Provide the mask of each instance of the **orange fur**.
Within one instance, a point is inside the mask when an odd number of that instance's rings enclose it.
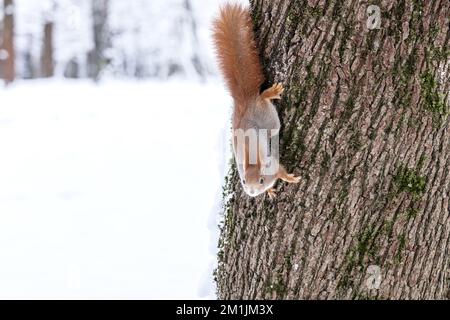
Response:
[[[260,95],[259,91],[264,79],[258,51],[254,38],[252,23],[249,10],[238,4],[227,4],[221,8],[219,16],[214,22],[213,29],[213,35],[219,63],[224,78],[234,101],[233,128],[234,134],[238,130],[259,129],[280,131],[280,122],[276,109],[271,100],[280,99],[284,89],[281,84],[275,84]],[[272,199],[276,194],[273,186],[278,178],[291,183],[299,183],[299,178],[287,173],[280,163],[279,172],[275,174],[266,174],[263,166],[266,162],[266,150],[258,146],[256,164],[250,158],[250,141],[243,140],[243,145],[237,142],[237,136],[233,141],[234,153],[239,174],[244,191],[251,196],[256,196],[267,191]]]
[[[260,85],[264,82],[264,77],[261,68],[258,51],[254,40],[253,27],[250,15],[249,10],[238,4],[226,4],[221,8],[219,17],[214,21],[213,30],[213,35],[220,67],[232,96],[235,101],[235,109],[241,115],[249,103],[249,99],[255,99],[259,94]]]

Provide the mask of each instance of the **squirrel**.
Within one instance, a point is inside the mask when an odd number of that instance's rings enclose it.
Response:
[[[265,81],[253,31],[253,27],[249,9],[238,4],[232,4],[228,3],[221,7],[219,15],[213,22],[213,38],[220,69],[233,100],[234,106],[232,120],[232,129],[234,134],[233,143],[233,151],[241,183],[245,192],[253,198],[267,191],[270,198],[276,197],[274,185],[279,178],[289,183],[298,183],[300,179],[292,174],[288,174],[286,170],[279,162],[277,158],[267,156],[268,142],[273,143],[274,139],[273,134],[277,139],[280,128],[280,122],[278,114],[272,100],[280,99],[284,89],[281,84],[276,84],[260,93],[260,87]],[[256,131],[255,137],[259,132],[257,146],[252,145],[251,135],[239,138],[238,132],[247,132],[251,130]],[[267,170],[269,163],[276,170]],[[271,138],[267,136],[268,131],[272,134]]]

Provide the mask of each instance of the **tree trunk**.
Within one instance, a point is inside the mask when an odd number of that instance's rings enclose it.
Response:
[[[53,46],[53,22],[47,22],[44,27],[44,34],[43,47],[41,57],[41,77],[52,77],[54,74],[54,69]]]
[[[88,71],[89,77],[95,80],[98,80],[101,72],[109,62],[105,54],[110,45],[110,41],[108,27],[108,20],[109,0],[92,0],[92,6],[93,26],[94,48],[88,53]]]
[[[73,57],[67,64],[64,71],[64,77],[69,78],[75,79],[80,77],[80,65],[79,65],[77,57]]]
[[[13,82],[15,78],[15,60],[14,37],[14,5],[13,0],[4,0],[3,36],[2,47],[2,52],[0,52],[2,57],[2,75],[4,80],[6,84]]]
[[[278,105],[282,125],[280,144],[281,161],[288,169],[301,177],[299,185],[278,183],[278,197],[272,202],[267,195],[251,198],[245,195],[239,183],[235,169],[231,168],[225,190],[225,213],[220,242],[216,276],[219,298],[227,299],[448,299],[450,290],[450,122],[448,117],[450,81],[450,2],[446,0],[382,1],[254,0],[251,4],[252,15],[268,83],[283,82],[287,90]],[[377,7],[367,8],[372,2],[380,8],[381,25],[377,17]]]
[[[28,36],[27,34],[27,48],[24,52],[24,65],[23,78],[26,79],[35,79],[38,73],[36,70],[35,61],[34,62],[32,51],[33,53],[33,35],[29,34]]]

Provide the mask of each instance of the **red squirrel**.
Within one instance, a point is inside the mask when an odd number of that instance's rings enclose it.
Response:
[[[274,134],[277,140],[280,127],[280,122],[276,108],[271,101],[275,99],[280,99],[284,89],[281,84],[276,84],[260,93],[260,88],[264,81],[263,71],[255,41],[249,9],[237,4],[228,4],[223,6],[213,24],[213,37],[220,69],[234,102],[234,107],[232,120],[233,140],[233,150],[241,183],[245,192],[250,196],[254,197],[267,191],[270,198],[276,197],[274,185],[279,178],[290,183],[298,183],[300,178],[288,173],[279,162],[278,157],[268,156],[268,141],[272,141]],[[257,137],[258,143],[252,143],[251,134],[242,137],[242,132],[248,133],[254,131],[253,137]],[[267,136],[268,132],[272,133],[271,137]],[[274,170],[268,170],[269,166]]]

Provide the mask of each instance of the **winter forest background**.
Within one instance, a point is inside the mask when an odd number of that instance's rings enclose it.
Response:
[[[0,80],[0,164],[0,298],[38,299],[93,298],[143,299],[188,298],[215,298],[214,270],[216,262],[223,179],[229,162],[228,137],[231,102],[218,75],[210,35],[210,23],[223,0],[0,0]]]
[[[10,67],[6,62],[15,56],[15,72],[4,70],[0,73],[8,82],[14,73],[14,78],[27,79],[56,76],[70,78],[96,78],[108,76],[138,78],[154,78],[165,79],[176,76],[187,77],[191,79],[204,79],[215,73],[210,47],[208,28],[212,15],[221,1],[179,0],[156,1],[152,0],[134,0],[130,1],[112,0],[4,0],[1,10],[3,32],[0,57],[3,62],[3,69]],[[9,36],[13,27],[14,37]]]

